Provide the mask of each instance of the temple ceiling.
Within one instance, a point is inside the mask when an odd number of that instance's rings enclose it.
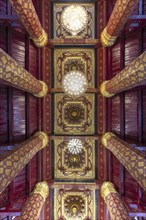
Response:
[[[54,112],[53,111],[54,123],[53,127],[54,133],[54,140],[52,141],[54,161],[53,167],[54,187],[53,191],[54,203],[54,219],[67,220],[65,219],[73,220],[77,219],[81,220],[86,219],[97,219],[97,207],[96,207],[98,196],[95,182],[97,179],[97,153],[96,124],[97,118],[96,109],[97,101],[96,86],[95,69],[96,49],[90,45],[84,45],[80,46],[75,44],[65,45],[62,44],[57,46],[53,49],[53,60],[52,64],[54,92],[53,98]],[[82,39],[95,38],[95,9],[94,4],[88,3],[83,3],[79,4],[73,3],[53,3],[53,34],[54,39]],[[71,71],[79,71],[86,77],[88,86],[86,93],[74,97],[65,93],[63,86],[64,77]],[[82,28],[82,24],[78,23],[78,29],[67,18],[67,10],[74,10],[74,6],[79,5],[79,9],[84,20],[85,24]],[[80,142],[81,148],[75,149],[75,145],[69,150],[69,145],[70,141]],[[71,31],[71,27],[73,28],[73,32]],[[68,26],[65,27],[66,22]]]

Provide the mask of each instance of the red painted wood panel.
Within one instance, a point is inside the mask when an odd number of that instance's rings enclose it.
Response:
[[[113,76],[120,72],[121,71],[120,67],[121,63],[120,56],[120,44],[121,43],[117,42],[116,43],[112,48],[112,76]]]
[[[29,125],[30,135],[31,135],[38,131],[38,119],[39,121],[38,116],[38,98],[37,98],[32,95],[30,95],[29,102],[30,109],[29,110],[29,119],[30,117]]]
[[[13,133],[13,141],[21,141],[25,140],[26,126],[26,118],[25,101],[25,92],[13,89],[13,125],[12,129]]]
[[[12,32],[12,36],[11,51],[12,54],[11,55],[19,64],[20,65],[25,68],[25,36],[22,32],[14,30]]]
[[[7,0],[0,0],[0,15],[5,15],[7,11]]]
[[[6,30],[5,26],[0,25],[0,48],[1,48],[6,51]]]
[[[116,187],[117,191],[119,191],[120,185],[120,163],[117,158],[113,155],[112,156],[112,181]]]
[[[128,198],[132,198],[130,199],[138,201],[138,196],[139,192],[138,194],[139,187],[138,183],[137,183],[129,173],[130,172],[125,171],[125,181],[124,185],[125,191],[125,196]]]
[[[137,102],[137,92],[133,92],[130,91],[126,92],[125,97],[125,134],[127,139],[133,140],[137,141],[137,137],[138,129],[137,124],[138,124],[137,120],[138,122],[137,114],[138,116],[137,107],[138,103]]]
[[[112,108],[111,112],[112,116],[111,122],[112,130],[116,135],[116,133],[119,134],[120,132],[120,96],[118,95],[116,96],[114,96],[111,101]]]
[[[37,49],[31,41],[29,49],[29,71],[33,76],[37,77],[38,70],[37,67]]]
[[[143,94],[143,141],[146,142],[146,89],[144,89]]]
[[[143,30],[143,51],[146,51],[146,25]]]
[[[130,33],[126,34],[125,39],[125,66],[126,66],[134,60],[135,60],[135,58],[139,56],[140,53],[139,48],[139,32],[137,31],[131,31]]]
[[[32,191],[34,187],[38,181],[38,155],[39,154],[35,155],[31,161],[31,169],[30,167],[31,171],[31,189]]]
[[[0,88],[0,141],[1,145],[3,143],[7,143],[8,135],[8,115],[7,100],[7,89],[5,88]]]

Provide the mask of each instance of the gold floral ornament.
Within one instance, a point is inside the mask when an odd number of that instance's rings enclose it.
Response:
[[[66,94],[72,97],[76,97],[80,96],[86,92],[87,88],[88,85],[86,76],[81,72],[79,71],[73,70],[75,71],[71,71],[66,74],[65,75],[63,81],[63,89]]]
[[[66,7],[62,13],[61,18],[61,23],[64,28],[65,29],[70,33],[75,36],[79,34],[80,32],[86,28],[88,21],[88,15],[84,7],[80,6],[81,5],[73,4],[75,5],[71,5],[67,7]]]

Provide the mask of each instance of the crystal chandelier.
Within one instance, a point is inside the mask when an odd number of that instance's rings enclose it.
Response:
[[[74,71],[71,71],[66,74],[65,75],[63,81],[63,88],[64,92],[70,96],[75,97],[77,97],[81,95],[86,92],[88,84],[87,81],[86,76],[81,72],[76,70],[72,70]]]
[[[84,7],[74,4],[76,5],[71,5],[65,8],[63,12],[62,11],[61,20],[62,26],[70,33],[75,36],[80,32],[85,29],[88,22],[88,15]]]
[[[83,146],[81,141],[78,139],[73,139],[69,141],[68,145],[68,149],[70,153],[75,154],[79,154],[82,150]]]

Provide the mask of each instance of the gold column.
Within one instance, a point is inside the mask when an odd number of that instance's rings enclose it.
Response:
[[[9,85],[25,91],[31,93],[37,97],[42,97],[46,95],[48,91],[48,89],[47,85],[43,82],[38,80],[34,77],[27,71],[23,68],[13,59],[6,53],[1,49],[0,50],[0,80],[4,81],[5,83]]]
[[[117,0],[116,2],[113,10],[107,25],[101,34],[101,42],[104,47],[108,47],[112,46],[115,42],[120,33],[120,32],[124,26],[137,3],[138,3],[139,0]]]
[[[10,2],[12,6],[15,10],[19,17],[22,23],[32,39],[34,43],[37,47],[43,47],[47,44],[48,40],[48,37],[46,33],[42,27],[36,12],[32,2],[32,0],[10,0]]]
[[[103,96],[107,97],[111,97],[120,92],[133,88],[137,86],[145,85],[146,81],[146,51],[143,53],[131,63],[124,69],[110,80],[106,81],[103,82],[100,87],[100,91]]]
[[[112,220],[130,220],[130,218],[128,214],[128,212],[123,202],[120,198],[119,195],[115,189],[114,185],[110,182],[104,182],[101,187],[101,195],[103,198],[106,204]]]
[[[132,146],[119,138],[117,136],[110,132],[108,132],[104,134],[102,138],[102,144],[114,154],[115,156],[126,169],[140,185],[145,191],[146,189],[146,154],[136,149]]]
[[[42,149],[47,146],[48,142],[48,136],[43,132],[37,132],[35,135],[28,140],[19,145],[15,148],[2,156],[0,160],[0,192],[1,194],[4,190],[19,173],[26,165],[36,154],[36,153]]]
[[[24,207],[20,216],[20,217],[16,218],[19,220],[38,220],[43,206],[47,197],[49,193],[49,189],[48,185],[46,181],[42,182],[37,183],[35,188],[31,195],[28,199]]]

